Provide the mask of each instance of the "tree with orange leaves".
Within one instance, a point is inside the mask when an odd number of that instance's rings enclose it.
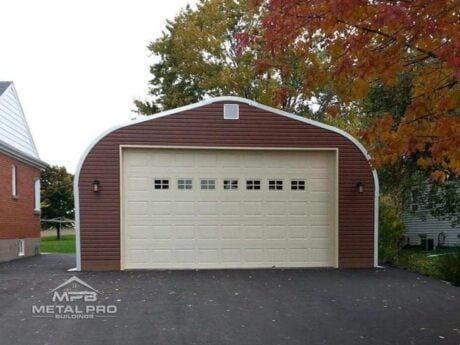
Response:
[[[307,96],[331,83],[337,98],[335,103],[331,103],[330,112],[340,114],[340,109],[364,99],[375,85],[396,86],[402,76],[410,80],[409,99],[403,113],[398,115],[383,111],[374,116],[369,127],[361,131],[361,138],[369,147],[377,168],[394,164],[408,157],[415,157],[419,168],[429,172],[434,180],[440,182],[460,175],[460,2],[453,0],[418,0],[406,1],[354,0],[267,0],[254,2],[253,6],[262,13],[261,24],[262,32],[259,37],[270,57],[257,62],[261,70],[275,66],[285,65],[284,72],[289,74],[289,65],[286,61],[284,52],[288,49],[297,59],[304,62],[302,93]]]

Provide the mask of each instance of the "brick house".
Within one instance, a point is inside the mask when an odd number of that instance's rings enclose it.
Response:
[[[47,164],[40,160],[15,88],[13,82],[0,82],[0,262],[22,257],[39,254],[40,234],[40,174]]]

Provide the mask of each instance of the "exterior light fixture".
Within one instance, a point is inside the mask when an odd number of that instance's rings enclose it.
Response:
[[[100,181],[96,178],[93,182],[93,192],[95,192],[96,193],[100,191]]]
[[[364,184],[362,182],[358,182],[356,185],[356,187],[359,193],[363,193],[364,189]]]

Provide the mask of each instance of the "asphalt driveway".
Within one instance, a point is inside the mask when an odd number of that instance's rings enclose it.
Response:
[[[244,344],[367,344],[460,344],[460,289],[443,282],[397,269],[337,270],[236,270],[214,271],[148,271],[81,273],[74,274],[103,293],[99,298],[99,303],[110,303],[117,306],[116,317],[103,317],[87,320],[59,320],[52,318],[34,317],[31,306],[46,303],[51,299],[49,291],[73,276],[67,269],[74,265],[73,255],[55,255],[51,254],[0,264],[0,344],[67,344]]]

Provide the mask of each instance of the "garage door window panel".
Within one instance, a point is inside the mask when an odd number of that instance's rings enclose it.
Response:
[[[283,190],[283,180],[269,180],[269,190]]]
[[[306,181],[304,180],[292,180],[291,183],[291,190],[298,191],[304,191],[306,188]]]
[[[165,190],[169,189],[169,180],[167,179],[155,179],[154,182],[154,189],[157,190]]]
[[[177,182],[177,186],[179,190],[191,190],[193,185],[192,179],[179,179]]]
[[[201,190],[215,190],[216,184],[216,180],[214,179],[202,179],[201,178],[200,183]]]
[[[238,180],[234,179],[227,179],[223,181],[223,186],[224,190],[237,190],[238,188]]]
[[[261,188],[261,181],[259,180],[251,179],[246,181],[246,189],[249,190],[260,190]]]

